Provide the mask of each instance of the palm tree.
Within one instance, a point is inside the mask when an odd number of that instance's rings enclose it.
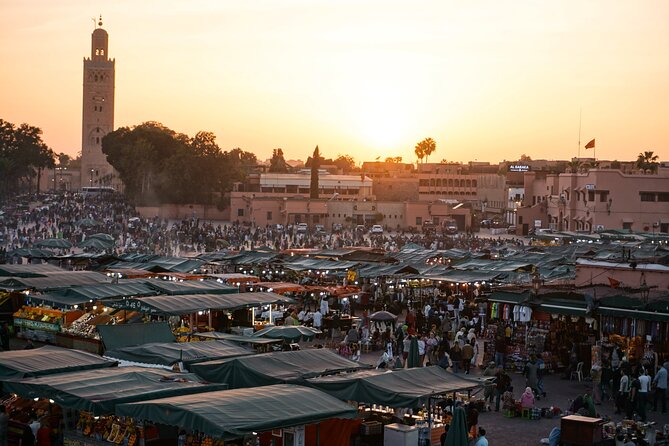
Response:
[[[644,171],[649,170],[654,173],[657,171],[659,163],[657,161],[659,155],[654,155],[654,151],[644,151],[643,153],[639,153],[635,166],[639,169],[643,169]]]
[[[415,152],[418,158],[422,160],[423,157],[428,158],[436,149],[436,142],[431,138],[427,138],[415,145]]]

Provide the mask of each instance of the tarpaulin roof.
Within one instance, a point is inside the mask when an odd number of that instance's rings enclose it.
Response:
[[[109,325],[96,325],[102,341],[106,349],[110,350],[114,350],[125,347],[153,343],[164,343],[175,342],[175,338],[167,322],[158,322],[154,323],[144,323]]]
[[[422,275],[421,278],[425,278],[431,280],[442,281],[454,283],[465,283],[476,282],[491,281],[501,275],[501,273],[488,271],[479,271],[473,270],[469,271],[453,270],[448,270],[437,275]]]
[[[110,279],[104,275],[96,272],[88,271],[63,271],[55,273],[50,273],[45,277],[12,277],[0,282],[0,288],[7,289],[25,289],[48,290],[83,285],[88,285],[109,283]]]
[[[42,377],[3,381],[3,390],[15,393],[24,398],[49,398],[62,407],[91,412],[96,415],[113,414],[116,404],[134,402],[152,399],[220,390],[227,388],[226,384],[211,384],[203,383],[200,378],[193,374],[175,373],[165,370],[136,367],[115,367],[109,368],[56,374]]]
[[[171,296],[159,296],[120,300],[106,302],[106,306],[151,314],[163,314],[180,315],[208,309],[231,310],[242,308],[256,307],[269,304],[295,302],[291,299],[278,294],[266,292],[254,292],[250,293],[228,294],[202,294]]]
[[[615,295],[602,298],[598,301],[597,313],[602,315],[628,318],[651,321],[660,321],[669,322],[669,307],[665,301],[657,301],[652,303],[646,304],[640,299],[622,295]]]
[[[31,298],[66,305],[72,305],[84,303],[91,300],[95,301],[104,299],[135,296],[143,296],[154,295],[158,293],[155,289],[140,283],[120,283],[116,284],[87,285],[69,288],[54,291],[50,293],[41,295],[31,295]]]
[[[105,356],[115,359],[133,362],[169,366],[179,362],[186,364],[217,359],[249,355],[255,353],[232,342],[219,340],[215,341],[190,342],[182,343],[150,343],[105,351]]]
[[[202,332],[200,333],[195,333],[192,335],[199,337],[209,339],[217,339],[240,343],[246,343],[251,344],[264,345],[283,342],[281,339],[261,338],[253,337],[249,336],[237,335],[219,332]]]
[[[27,277],[45,277],[49,274],[62,272],[66,272],[62,268],[46,263],[40,264],[6,264],[0,265],[0,276]]]
[[[213,437],[227,440],[242,437],[247,434],[316,423],[333,418],[356,418],[357,409],[318,390],[301,386],[285,385],[276,385],[259,388],[227,390],[118,405],[115,414],[172,426],[188,426],[192,429]]]
[[[192,365],[191,371],[211,382],[225,382],[232,388],[252,387],[283,383],[301,383],[307,378],[347,371],[352,371],[370,367],[371,366],[346,359],[332,351],[323,349],[314,349],[310,350],[277,352],[224,360],[206,362]]]
[[[433,366],[378,373],[366,371],[309,379],[307,384],[341,400],[386,405],[393,407],[416,407],[421,404],[425,404],[431,395],[438,395],[473,389],[483,386],[484,380],[468,378],[447,371],[440,367]]]
[[[530,297],[530,293],[526,291],[515,293],[516,292],[500,291],[494,291],[487,297],[488,301],[493,302],[507,303],[514,304],[520,304],[524,302],[529,301]]]
[[[0,381],[12,378],[22,378],[32,376],[39,376],[65,372],[116,366],[117,362],[108,360],[96,355],[82,351],[51,346],[44,346],[39,348],[26,350],[16,350],[0,352]]]
[[[146,279],[143,283],[157,290],[162,294],[176,295],[197,294],[220,294],[239,293],[238,288],[212,280],[208,280],[200,281],[196,280],[180,282],[155,279]]]

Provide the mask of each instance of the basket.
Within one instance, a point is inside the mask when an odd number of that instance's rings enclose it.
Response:
[[[361,435],[377,435],[382,433],[383,423],[376,421],[367,421],[361,423],[360,430]]]

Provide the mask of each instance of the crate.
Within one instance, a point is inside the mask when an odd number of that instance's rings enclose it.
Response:
[[[383,423],[376,421],[366,421],[361,423],[360,430],[361,435],[378,435],[382,433],[383,429]]]

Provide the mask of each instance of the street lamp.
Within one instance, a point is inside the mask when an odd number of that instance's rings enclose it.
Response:
[[[650,287],[647,285],[645,275],[643,272],[641,276],[641,281],[639,289],[641,296],[642,300],[646,305],[648,302],[650,291]]]
[[[93,184],[93,175],[95,170],[92,167],[90,170],[90,186],[94,185]]]

